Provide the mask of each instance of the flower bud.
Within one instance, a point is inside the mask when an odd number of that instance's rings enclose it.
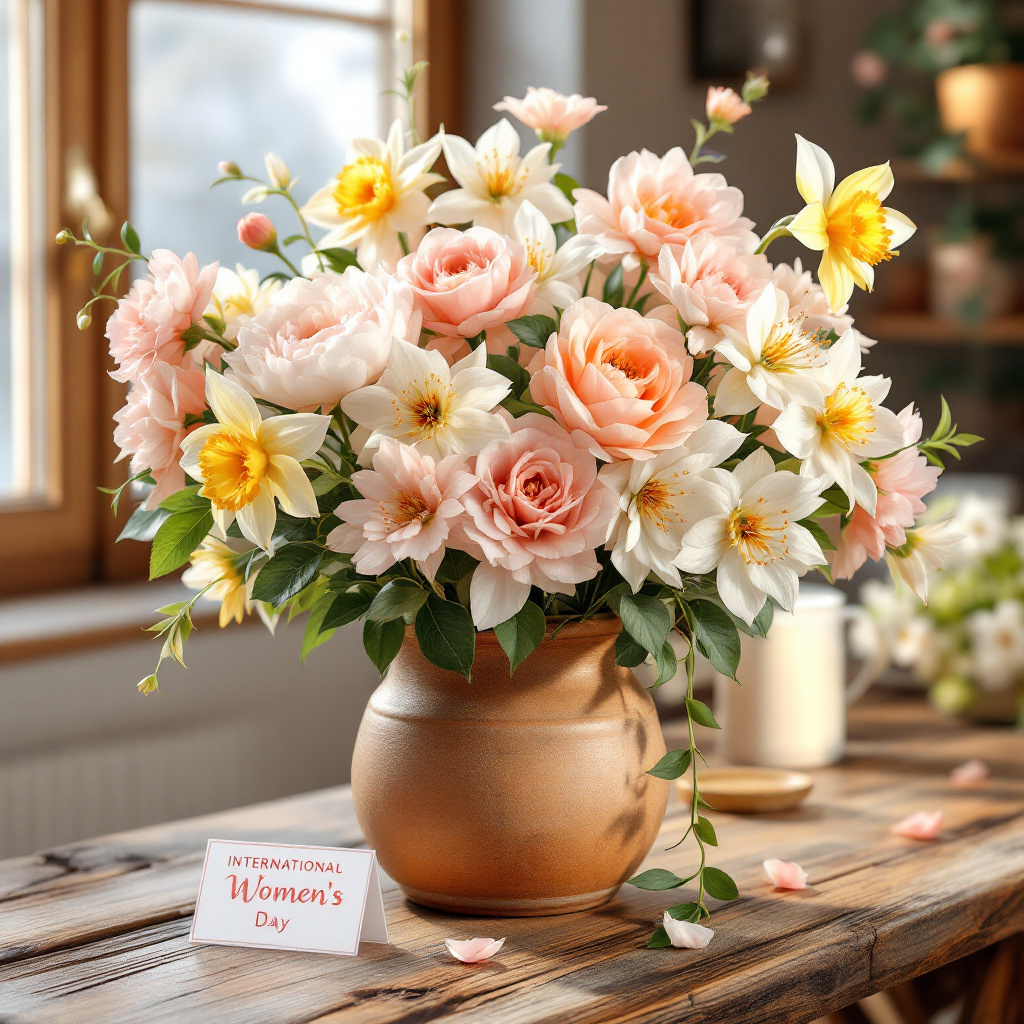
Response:
[[[223,176],[232,177],[238,177],[242,174],[237,164],[232,161],[222,161],[218,163],[218,170]]]
[[[710,122],[719,126],[730,126],[751,113],[751,107],[732,89],[728,87],[709,87],[706,102],[706,113]]]
[[[77,326],[79,330],[83,331],[88,329],[92,323],[92,318],[88,313],[83,310],[77,315]]]
[[[276,247],[277,237],[276,230],[271,220],[262,213],[252,212],[239,220],[237,227],[238,238],[243,244],[252,249],[262,251],[270,250]]]
[[[60,231],[56,236],[55,241],[57,245],[62,245],[74,241],[74,235],[66,228]]]
[[[768,94],[770,87],[769,79],[763,74],[756,75],[752,72],[748,71],[746,80],[743,85],[741,91],[743,101],[747,103],[755,102],[761,100]]]
[[[287,189],[291,181],[290,170],[282,159],[272,152],[266,154],[265,163],[268,179],[275,188],[283,189]]]

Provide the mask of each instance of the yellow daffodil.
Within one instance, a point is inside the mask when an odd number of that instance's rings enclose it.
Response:
[[[875,265],[898,254],[896,248],[914,233],[916,226],[904,215],[881,204],[893,189],[894,179],[888,163],[867,168],[850,175],[835,187],[835,168],[825,150],[797,135],[796,185],[807,205],[788,226],[790,233],[809,248],[823,253],[817,274],[833,311],[839,311],[848,301],[855,285],[870,292],[873,286]]]
[[[240,623],[252,607],[249,595],[255,575],[247,583],[244,577],[244,566],[249,557],[249,552],[237,552],[224,542],[209,535],[190,557],[191,565],[182,575],[182,582],[191,589],[198,590],[209,587],[203,597],[220,602],[219,624],[222,629],[232,620]]]
[[[275,496],[286,513],[296,517],[316,517],[319,513],[313,489],[300,464],[322,447],[330,418],[312,413],[278,415],[263,419],[253,398],[237,383],[212,370],[206,370],[206,398],[218,422],[200,427],[183,439],[181,466],[189,476],[203,484],[200,493],[211,500],[215,522],[223,533],[236,517],[243,536],[268,551],[276,522]]]

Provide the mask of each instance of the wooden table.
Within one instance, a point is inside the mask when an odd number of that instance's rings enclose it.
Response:
[[[594,1024],[611,1021],[800,1024],[1024,930],[1024,736],[1009,730],[968,728],[937,718],[918,703],[888,701],[860,706],[852,717],[849,756],[841,766],[816,772],[816,788],[800,810],[760,817],[713,814],[722,845],[715,861],[737,878],[742,898],[714,912],[715,939],[706,951],[643,949],[663,907],[684,897],[625,888],[611,904],[594,912],[546,919],[487,920],[446,915],[411,906],[392,885],[385,896],[392,946],[365,945],[358,959],[188,944],[187,938],[205,843],[211,837],[353,846],[362,842],[346,787],[107,837],[0,863],[0,1023],[5,1024],[120,1024],[124,1022],[386,1024],[455,1021],[461,1024]],[[473,967],[459,964],[444,952],[444,937],[508,936],[497,960]],[[890,834],[891,823],[921,808],[945,811],[942,839],[924,844]],[[809,871],[812,887],[800,893],[774,892],[764,879],[760,861],[771,856],[799,862]],[[948,771],[971,756],[985,758],[994,775],[985,789],[968,793],[950,788]],[[660,842],[646,864],[683,870],[688,854],[662,850],[680,835],[681,806],[673,799]]]

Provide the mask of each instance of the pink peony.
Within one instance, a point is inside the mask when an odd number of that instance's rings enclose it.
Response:
[[[237,234],[240,242],[250,248],[256,250],[268,250],[276,246],[277,234],[272,221],[264,214],[257,212],[252,212],[240,219],[237,225]]]
[[[192,428],[184,425],[187,416],[201,416],[205,408],[205,374],[197,367],[182,367],[156,362],[134,385],[128,397],[127,404],[113,416],[118,425],[114,432],[114,439],[121,449],[118,461],[131,455],[130,467],[133,475],[149,469],[156,483],[145,504],[146,509],[155,509],[164,499],[185,486],[185,475],[179,463],[181,456],[180,443]]]
[[[477,483],[458,456],[452,455],[438,461],[390,438],[383,438],[373,458],[373,470],[360,470],[352,476],[353,483],[364,498],[345,501],[335,511],[343,523],[328,534],[327,543],[332,550],[353,553],[357,572],[374,577],[405,558],[413,558],[426,576],[432,578],[441,561],[453,523],[464,511],[464,493]]]
[[[474,227],[464,232],[449,228],[436,228],[427,233],[417,250],[400,260],[397,274],[413,288],[425,328],[442,335],[469,338],[518,316],[530,298],[537,273],[529,262],[526,249],[516,241],[486,228]]]
[[[833,566],[833,576],[838,579],[850,578],[868,558],[878,562],[885,554],[886,546],[900,548],[906,543],[905,529],[914,525],[915,519],[926,510],[922,498],[934,489],[941,470],[928,464],[926,458],[914,447],[910,447],[889,458],[868,463],[867,467],[873,478],[878,492],[875,514],[873,518],[860,504],[856,506],[848,524],[843,531]],[[904,428],[904,444],[914,446],[920,438],[922,430],[921,417],[910,404],[897,415]]]
[[[497,953],[505,943],[505,938],[496,940],[482,937],[465,940],[445,939],[446,947],[453,957],[465,963],[476,963],[488,959]]]
[[[594,98],[574,94],[567,96],[547,87],[537,88],[528,86],[525,98],[519,99],[506,95],[502,102],[495,104],[493,109],[510,113],[546,141],[563,140],[573,131],[585,125],[597,114],[606,110],[607,106],[599,105]]]
[[[630,308],[614,308],[587,296],[565,310],[558,335],[553,335],[531,363],[531,396],[577,437],[583,435],[592,452],[600,458],[651,459],[661,450],[677,447],[707,419],[707,394],[704,388],[689,381],[692,365],[680,331],[653,317],[645,317]]]
[[[420,315],[415,310],[412,289],[395,278],[381,273],[367,274],[352,266],[342,274],[326,273],[291,280],[275,297],[268,308],[239,327],[237,349],[225,356],[237,380],[254,396],[300,412],[333,409],[350,392],[376,382],[386,367],[394,336],[415,344],[419,341]]]
[[[953,787],[959,789],[972,789],[981,787],[990,779],[990,771],[986,763],[978,759],[972,759],[957,767],[950,772],[950,780]]]
[[[752,108],[732,88],[709,86],[706,101],[706,114],[710,122],[714,123],[732,125],[752,112]]]
[[[192,365],[213,347],[213,343],[205,343],[186,354],[181,335],[195,322],[200,321],[207,306],[217,278],[218,264],[207,265],[200,270],[195,255],[189,252],[182,260],[169,250],[157,249],[148,262],[148,276],[135,282],[107,322],[106,334],[110,342],[110,353],[119,367],[110,375],[119,382],[137,381],[154,363],[167,363],[178,366]]]
[[[803,329],[810,333],[818,331],[834,331],[839,337],[853,325],[853,318],[846,314],[846,304],[836,314],[831,311],[828,299],[820,285],[814,282],[810,271],[804,271],[800,259],[796,258],[792,265],[778,264],[772,272],[772,281],[788,296],[790,315],[794,318],[803,318]]]
[[[596,192],[585,189],[574,190],[576,222],[580,233],[592,235],[609,253],[624,253],[624,266],[628,269],[636,266],[642,257],[654,262],[664,244],[681,246],[691,237],[703,231],[732,240],[737,248],[753,252],[758,240],[752,230],[753,222],[742,216],[743,196],[739,189],[728,186],[724,177],[716,172],[695,174],[684,151],[676,146],[660,158],[649,151],[633,152],[616,160],[610,168],[607,199]]]
[[[922,840],[931,840],[937,838],[941,830],[943,814],[941,810],[931,811],[918,811],[904,818],[892,826],[891,831],[895,834],[907,838]]]
[[[577,447],[567,433],[548,417],[529,413],[513,421],[510,440],[490,443],[475,459],[477,486],[462,497],[469,517],[463,522],[464,548],[481,562],[474,572],[469,596],[473,618],[478,629],[490,628],[516,614],[528,599],[532,585],[551,593],[573,593],[576,584],[593,578],[601,568],[594,550],[603,543],[618,501],[614,492],[598,481],[596,460],[585,448]]]
[[[767,877],[773,886],[780,889],[801,890],[807,887],[807,873],[799,864],[769,858],[762,863]]]
[[[724,339],[724,327],[729,326],[744,332],[747,310],[771,279],[772,269],[765,257],[736,249],[730,242],[702,232],[688,240],[683,248],[664,246],[659,256],[658,271],[651,274],[651,283],[678,311],[684,323],[688,325],[687,339],[691,352],[696,355],[707,352]]]

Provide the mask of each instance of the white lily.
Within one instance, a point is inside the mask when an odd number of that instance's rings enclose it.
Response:
[[[563,310],[580,298],[580,272],[606,251],[591,235],[573,235],[559,249],[553,228],[545,216],[530,201],[523,201],[514,218],[511,235],[525,247],[529,262],[537,272],[535,297]]]
[[[208,368],[206,375],[206,398],[218,422],[200,426],[180,443],[183,455],[179,463],[188,475],[202,484],[200,494],[210,499],[215,523],[223,535],[236,517],[243,536],[266,551],[270,549],[276,520],[275,497],[287,514],[297,517],[317,517],[319,513],[313,489],[300,464],[320,450],[331,418],[311,413],[278,415],[263,419],[254,399],[237,383]]]
[[[236,271],[223,267],[219,268],[215,287],[205,314],[215,317],[222,326],[221,334],[228,340],[236,340],[241,325],[266,310],[282,287],[280,280],[271,278],[261,284],[259,272],[255,269],[247,269],[236,263]]]
[[[745,436],[730,424],[720,420],[709,420],[690,436],[685,446],[663,452],[647,461],[618,461],[602,468],[598,478],[619,496],[619,510],[609,527],[606,550],[611,550],[611,561],[636,594],[652,571],[666,585],[680,587],[682,581],[673,560],[679,555],[684,534],[695,523],[713,514],[717,506],[714,497],[715,486],[700,475],[703,471],[721,463],[737,449]]]
[[[484,132],[474,148],[466,139],[452,135],[444,135],[443,147],[449,169],[461,188],[443,193],[435,199],[429,210],[428,220],[447,225],[469,222],[510,235],[515,215],[524,201],[530,201],[550,223],[559,223],[573,219],[573,206],[552,180],[561,165],[548,163],[549,143],[538,144],[520,158],[520,136],[508,121],[503,119]]]
[[[900,548],[887,548],[885,557],[895,582],[902,580],[923,602],[927,604],[929,578],[931,574],[945,566],[954,547],[964,539],[964,535],[953,529],[953,514],[950,513],[921,526],[906,530],[906,541]]]
[[[391,127],[386,141],[375,139],[358,139],[351,142],[352,159],[342,169],[333,181],[314,194],[301,210],[309,222],[332,229],[318,242],[321,248],[356,245],[357,260],[364,269],[371,270],[381,263],[393,266],[402,255],[399,233],[413,231],[427,224],[430,201],[424,192],[427,187],[445,179],[440,175],[428,172],[442,150],[440,138],[435,137],[405,152],[402,124],[396,120]]]
[[[486,368],[486,349],[482,344],[451,367],[439,352],[421,349],[395,337],[387,367],[377,383],[351,392],[342,402],[343,411],[372,432],[366,446],[370,451],[378,447],[381,438],[390,437],[417,447],[421,452],[437,459],[453,454],[476,455],[491,441],[508,439],[509,428],[505,420],[491,412],[509,393],[512,383],[501,374]]]
[[[828,362],[816,372],[819,389],[817,399],[813,403],[788,405],[772,425],[784,448],[802,461],[801,475],[822,479],[823,488],[837,482],[849,499],[851,512],[855,502],[874,516],[877,499],[876,484],[861,462],[891,454],[904,446],[904,429],[895,413],[881,406],[890,389],[891,379],[880,376],[859,377],[861,354],[856,334],[850,329],[828,351]]]
[[[787,471],[776,471],[772,458],[764,448],[758,448],[730,473],[720,469],[708,470],[708,477],[717,484],[712,495],[716,505],[715,513],[696,523],[683,537],[682,550],[673,563],[685,571],[705,573],[717,568],[717,592],[728,609],[751,624],[769,596],[786,610],[791,610],[797,596],[798,578],[813,566],[825,564],[825,556],[811,533],[798,523],[822,504],[819,481],[807,479]]]
[[[756,409],[761,403],[780,410],[795,401],[813,405],[819,398],[819,388],[810,371],[826,363],[827,357],[819,334],[805,332],[801,318],[790,318],[788,297],[782,290],[770,283],[746,312],[745,330],[739,331],[730,325],[723,326],[727,338],[716,346],[716,352],[732,365],[719,383],[715,399],[715,415],[741,415]]]

